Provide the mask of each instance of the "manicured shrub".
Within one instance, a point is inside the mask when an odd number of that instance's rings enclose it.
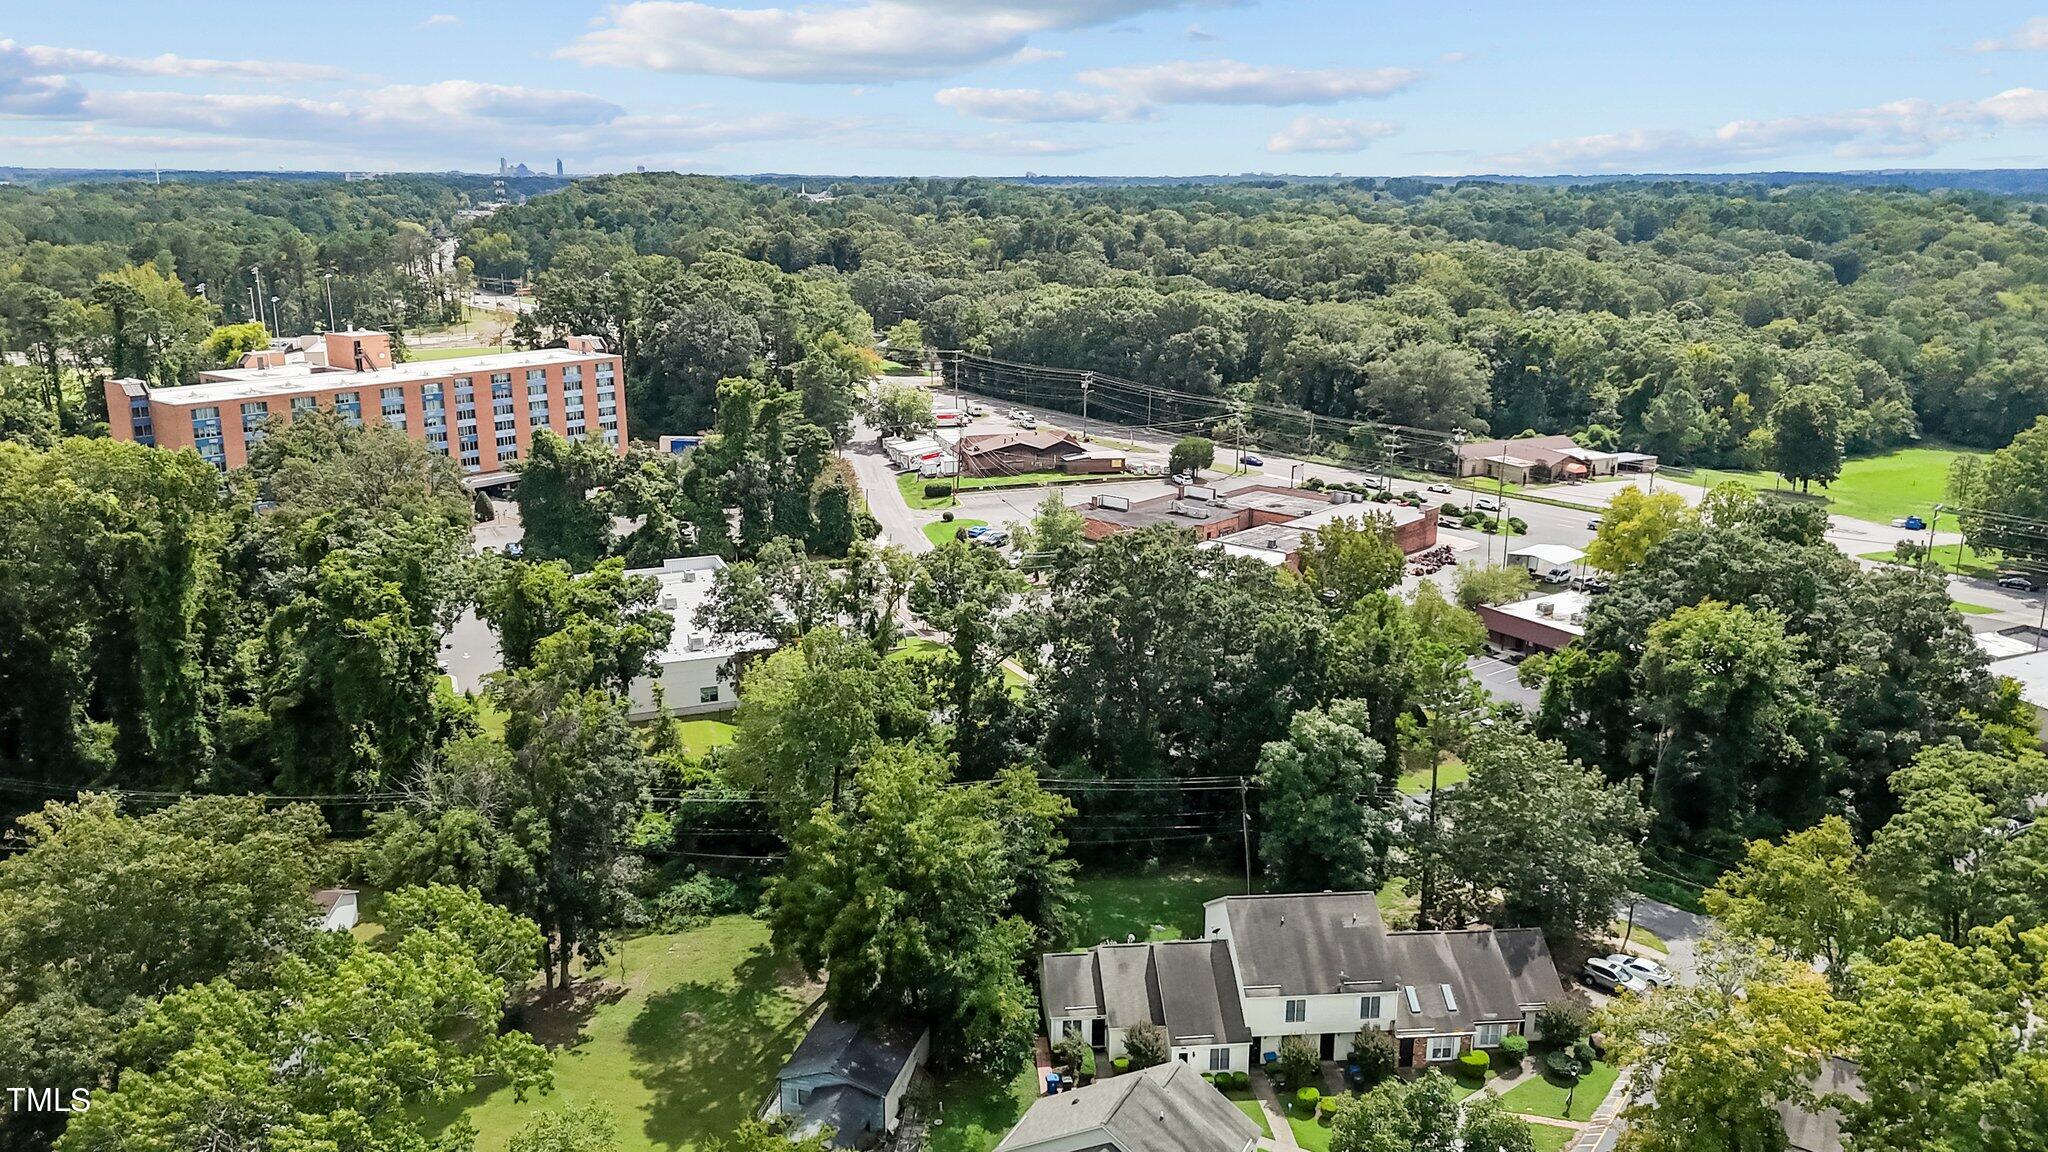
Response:
[[[1126,1031],[1124,1041],[1127,1056],[1133,1068],[1141,1069],[1165,1063],[1169,1057],[1168,1048],[1163,1030],[1148,1022],[1140,1022]]]
[[[1482,1082],[1491,1062],[1486,1052],[1474,1048],[1458,1056],[1459,1074]]]
[[[1522,518],[1515,516],[1509,516],[1508,525],[1512,534],[1521,535],[1526,535],[1528,531],[1528,525]]]
[[[1217,1075],[1213,1073],[1203,1073],[1202,1076],[1205,1082],[1213,1086],[1217,1086]]]
[[[1583,1000],[1566,997],[1547,1002],[1537,1015],[1537,1037],[1551,1047],[1568,1048],[1586,1037],[1590,1021],[1590,1005]]]
[[[1321,1060],[1318,1047],[1298,1036],[1288,1036],[1282,1041],[1273,1071],[1276,1079],[1287,1088],[1296,1089],[1317,1084],[1321,1074]]]
[[[1569,1082],[1575,1081],[1584,1074],[1585,1069],[1576,1058],[1572,1050],[1561,1049],[1547,1054],[1543,1062],[1546,1073],[1555,1078]]]
[[[1511,1033],[1504,1036],[1499,1046],[1493,1052],[1493,1062],[1496,1069],[1506,1072],[1520,1067],[1528,1051],[1528,1040],[1518,1033]]]
[[[1321,1122],[1327,1124],[1344,1102],[1344,1096],[1328,1096],[1322,1098],[1317,1104],[1317,1119]]]
[[[1250,1082],[1249,1073],[1242,1071],[1229,1072],[1230,1087],[1241,1090],[1249,1089]]]
[[[1122,1074],[1129,1071],[1131,1066],[1131,1062],[1129,1058],[1120,1056],[1113,1059],[1112,1064],[1113,1074]]]
[[[1313,1087],[1302,1087],[1296,1091],[1296,1100],[1299,1107],[1310,1114],[1315,1114],[1318,1108],[1321,1095],[1320,1089]]]
[[[926,481],[923,486],[923,495],[928,498],[945,497],[952,495],[952,486],[950,482],[936,481]]]
[[[1358,1068],[1361,1088],[1370,1088],[1395,1075],[1398,1069],[1398,1045],[1391,1033],[1377,1028],[1362,1029],[1354,1038],[1350,1059]]]
[[[955,513],[950,510],[942,512],[941,521],[949,523],[953,521],[955,517]]]

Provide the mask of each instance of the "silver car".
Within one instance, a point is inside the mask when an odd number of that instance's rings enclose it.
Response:
[[[1596,957],[1586,960],[1578,977],[1581,983],[1594,989],[1615,994],[1628,993],[1642,995],[1648,993],[1650,985],[1621,964],[1616,964],[1610,957]]]
[[[1605,957],[1607,961],[1652,987],[1668,987],[1675,983],[1675,976],[1669,969],[1656,961],[1640,956],[1616,953]]]

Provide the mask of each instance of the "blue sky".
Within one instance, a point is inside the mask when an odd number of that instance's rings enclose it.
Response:
[[[0,15],[0,165],[492,170],[501,155],[541,170],[562,157],[571,172],[654,169],[902,174],[1187,174],[1253,171],[1372,174],[2048,166],[2048,4],[1567,2],[1401,4],[1308,0],[1172,3],[1153,0],[782,0],[649,0],[612,4],[533,0],[227,4],[76,0],[32,5],[18,0]]]

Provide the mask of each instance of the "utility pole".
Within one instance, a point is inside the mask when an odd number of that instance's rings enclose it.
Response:
[[[1088,420],[1088,409],[1089,395],[1093,380],[1093,371],[1085,372],[1080,384],[1082,408],[1081,413],[1081,434],[1084,442],[1089,441]]]
[[[1244,777],[1240,777],[1241,822],[1245,871],[1245,892],[1248,896],[1253,894],[1251,855],[1249,836],[1248,783]]]
[[[334,309],[332,297],[331,284],[333,272],[323,273],[323,285],[325,294],[327,311],[328,331],[335,331]]]

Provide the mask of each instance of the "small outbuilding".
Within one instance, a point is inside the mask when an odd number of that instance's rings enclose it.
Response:
[[[312,893],[312,900],[318,909],[317,918],[320,930],[343,932],[352,930],[359,923],[358,890],[344,888],[327,888]]]
[[[844,1021],[828,1008],[820,1015],[778,1075],[777,1097],[768,1112],[792,1118],[791,1135],[801,1138],[830,1128],[834,1147],[858,1148],[871,1146],[897,1127],[902,1099],[913,1076],[929,1055],[929,1030],[904,1023],[862,1025]]]

